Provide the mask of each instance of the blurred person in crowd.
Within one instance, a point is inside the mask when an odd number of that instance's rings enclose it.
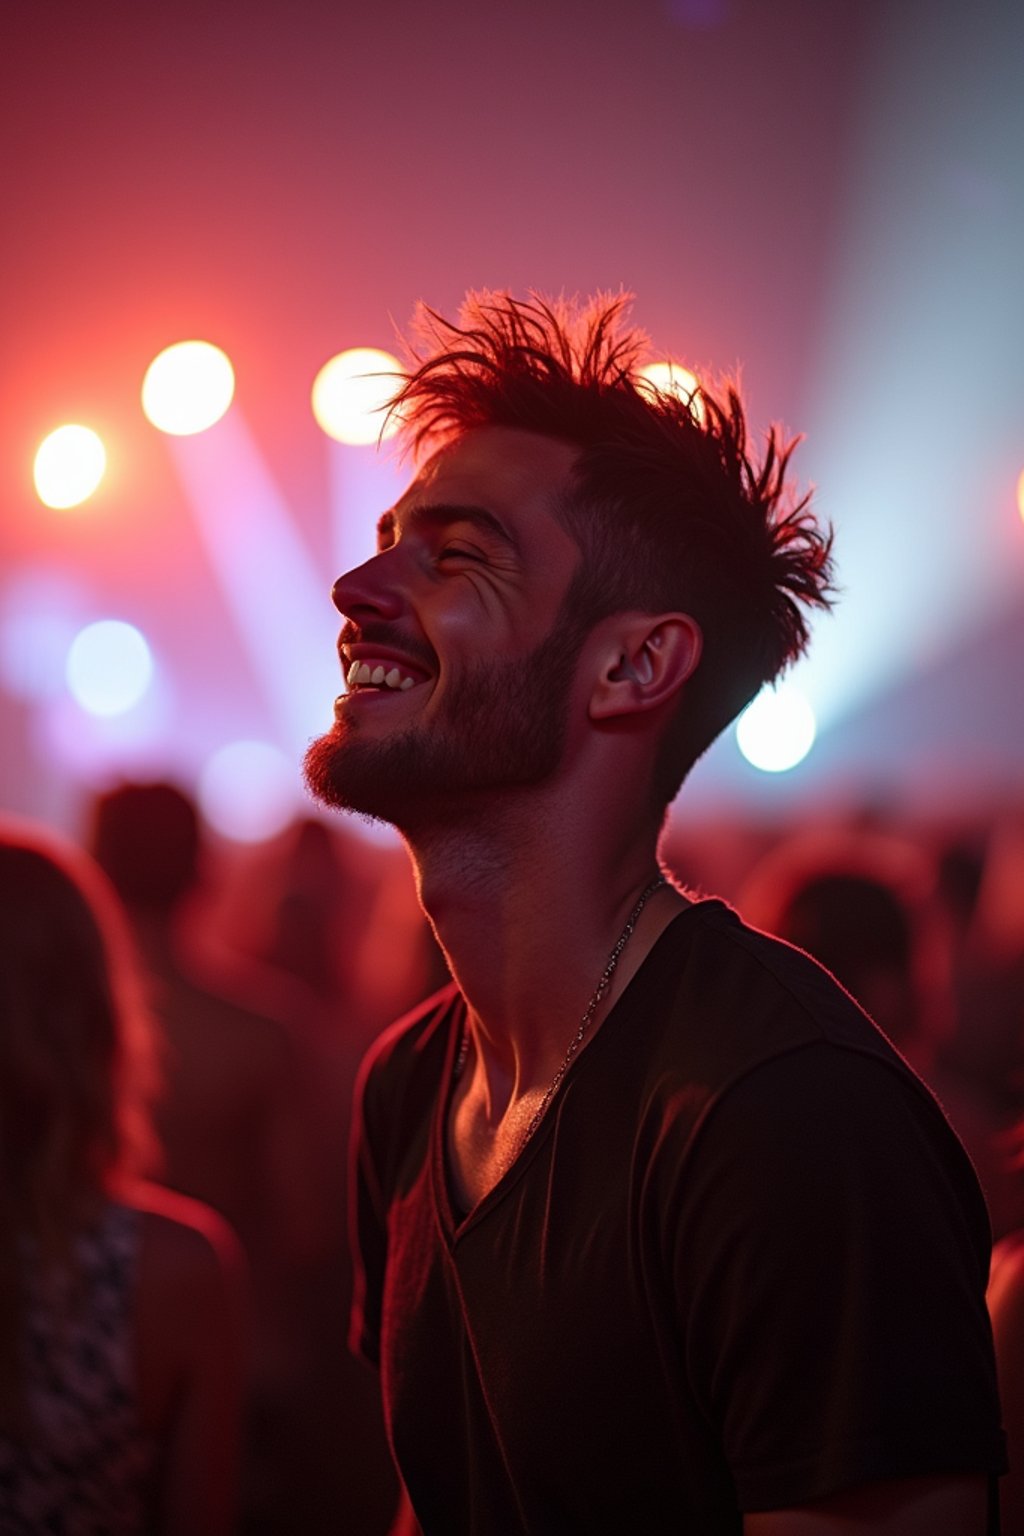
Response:
[[[648,385],[639,372],[645,339],[623,327],[623,299],[577,305],[475,295],[458,324],[425,314],[425,343],[395,400],[406,435],[427,451],[409,488],[378,522],[378,554],[334,584],[346,693],[335,702],[335,725],[306,754],[307,782],[323,801],[397,826],[454,980],[373,1047],[361,1075],[353,1171],[357,1290],[352,1343],[380,1371],[389,1436],[405,1489],[397,1529],[452,1536],[594,1530],[781,1536],[890,1532],[982,1536],[1003,1451],[987,1310],[988,1221],[973,1169],[931,1095],[851,998],[809,957],[747,927],[719,901],[694,900],[660,873],[656,852],[666,807],[692,763],[752,696],[806,646],[806,609],[829,602],[829,538],[787,482],[788,450],[774,431],[755,461],[737,392],[702,389],[698,406]]]
[[[149,1001],[162,1026],[164,1092],[155,1112],[168,1183],[220,1210],[240,1236],[253,1264],[257,1283],[263,1257],[285,1246],[312,1240],[301,1224],[303,1189],[292,1179],[293,1131],[301,1112],[300,1057],[286,1028],[273,1014],[256,1006],[257,984],[240,964],[228,972],[203,962],[188,932],[189,902],[197,893],[202,873],[201,825],[194,803],[177,785],[127,782],[98,797],[92,811],[88,845],[126,907],[148,979]]]
[[[32,1536],[71,1531],[77,1536],[132,1536],[155,1532],[187,1536],[225,1536],[234,1529],[245,1331],[241,1256],[231,1231],[211,1209],[143,1180],[142,1171],[154,1148],[146,1102],[153,1078],[147,1023],[133,984],[128,945],[113,896],[91,861],[28,827],[4,822],[0,837],[0,1529]]]
[[[955,943],[964,943],[971,930],[983,879],[985,860],[984,839],[979,832],[973,835],[962,834],[940,837],[937,855],[937,885],[939,897],[952,923]]]
[[[238,1233],[248,1259],[253,1297],[252,1374],[247,1388],[242,1499],[246,1534],[333,1531],[343,1512],[358,1517],[368,1533],[395,1493],[377,1408],[361,1375],[344,1363],[342,1319],[351,1284],[339,1198],[352,1072],[341,1083],[320,1022],[309,1023],[317,997],[298,977],[227,952],[195,932],[200,893],[210,874],[202,823],[193,800],[175,784],[124,783],[96,799],[89,843],[127,908],[148,975],[151,1004],[163,1027],[165,1090],[156,1109],[167,1183],[221,1211]],[[301,958],[306,982],[324,978],[324,924],[315,882],[300,903],[307,934],[295,910],[283,918],[293,963]],[[306,834],[301,841],[304,862],[316,877],[324,850]],[[343,1039],[346,1021],[339,1005],[334,1032]],[[266,897],[261,889],[251,893],[254,907]]]
[[[962,1025],[950,1051],[959,1069],[969,1073],[991,1097],[1007,1123],[1014,1124],[1024,1113],[1024,806],[1008,807],[994,817],[986,839],[975,899],[961,942],[955,978]],[[1024,1209],[1018,1209],[1018,1224],[1024,1224]]]
[[[406,857],[400,848],[379,846],[311,815],[299,818],[244,871],[242,889],[230,908],[225,925],[236,948],[257,963],[263,976],[278,989],[293,1026],[346,1063],[354,1051],[359,1057],[383,1026],[447,979],[434,937],[417,902]]]
[[[749,921],[812,953],[850,991],[920,1073],[927,1077],[939,1043],[949,1029],[948,956],[937,908],[933,904],[934,877],[926,855],[912,843],[889,834],[834,826],[786,837],[755,866],[741,890],[737,903]]]

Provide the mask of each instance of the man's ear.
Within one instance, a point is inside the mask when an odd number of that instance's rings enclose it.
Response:
[[[616,615],[602,649],[600,669],[591,696],[589,713],[592,719],[602,719],[654,710],[673,700],[699,664],[702,647],[702,631],[692,616],[681,613],[654,615],[633,613]]]

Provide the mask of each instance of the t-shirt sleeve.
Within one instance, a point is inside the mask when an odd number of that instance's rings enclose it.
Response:
[[[732,1468],[741,1510],[786,1508],[859,1484],[892,1478],[1001,1470],[1003,1455],[990,1328],[984,1301],[989,1246],[987,1214],[968,1161],[938,1109],[914,1081],[884,1060],[820,1042],[796,1049],[753,1070],[716,1100],[697,1131],[680,1174],[670,1241],[684,1356],[683,1366]]]

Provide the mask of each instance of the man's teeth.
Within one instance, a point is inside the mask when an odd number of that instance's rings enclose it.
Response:
[[[372,667],[364,662],[354,661],[348,670],[347,681],[349,687],[370,685],[378,687],[383,686],[393,690],[404,691],[414,686],[415,680],[410,676],[402,674],[396,665],[387,670],[383,665],[378,664]]]

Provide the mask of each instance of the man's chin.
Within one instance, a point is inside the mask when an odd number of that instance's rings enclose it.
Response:
[[[398,818],[398,807],[391,804],[386,787],[387,780],[381,774],[373,753],[362,750],[336,727],[332,731],[313,741],[308,748],[303,761],[304,780],[311,795],[322,804],[332,809],[354,813],[375,822],[394,823]]]
[[[303,774],[307,788],[312,796],[321,803],[331,808],[345,810],[355,809],[345,788],[344,759],[350,749],[341,741],[336,728],[311,742],[303,760]]]

